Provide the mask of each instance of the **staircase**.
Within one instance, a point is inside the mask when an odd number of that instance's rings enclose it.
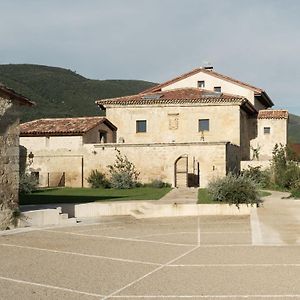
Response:
[[[19,227],[26,227],[37,226],[35,227],[54,225],[70,225],[78,223],[76,218],[69,218],[68,213],[63,213],[61,207],[52,208],[39,206],[39,207],[27,205],[25,208],[25,206],[21,207],[23,218],[19,223]]]

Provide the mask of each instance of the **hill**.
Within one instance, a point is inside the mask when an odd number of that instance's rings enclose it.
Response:
[[[24,109],[22,113],[22,122],[39,118],[52,117],[92,116],[97,115],[101,113],[95,103],[97,99],[114,97],[135,94],[155,85],[155,83],[137,80],[94,80],[88,79],[70,70],[61,68],[38,65],[22,64],[10,64],[6,65],[0,65],[0,82],[29,98],[38,104],[32,109]]]
[[[295,115],[291,114],[289,116],[288,133],[289,137],[289,141],[292,143],[300,143],[300,116]]]
[[[21,122],[40,118],[51,117],[60,117],[91,116],[103,114],[94,103],[97,99],[114,97],[135,94],[155,85],[155,83],[137,80],[94,80],[88,79],[70,70],[61,68],[38,65],[22,64],[10,64],[6,65],[0,65],[0,82],[33,100],[38,104],[32,109],[24,109]],[[294,143],[300,143],[300,117],[290,113],[289,126],[289,140]]]

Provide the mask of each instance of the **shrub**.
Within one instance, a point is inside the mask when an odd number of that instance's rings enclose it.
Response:
[[[103,187],[104,188],[108,188],[110,187],[110,183],[107,179],[104,173],[100,172],[97,170],[92,170],[87,179],[87,181],[93,189],[94,188],[99,188]]]
[[[276,144],[273,151],[272,163],[271,168],[273,176],[272,177],[272,182],[277,186],[284,189],[294,189],[298,182],[300,182],[300,170],[298,164],[298,162],[291,160],[291,156],[287,147],[285,147],[282,145],[278,145]]]
[[[271,179],[271,175],[270,170],[261,170],[261,166],[254,167],[248,166],[250,167],[246,170],[242,171],[241,175],[245,177],[249,178],[255,182],[258,186],[262,188],[266,188],[270,186]]]
[[[138,185],[138,179],[139,173],[136,169],[135,165],[131,162],[128,160],[127,156],[121,154],[120,150],[115,150],[117,151],[115,163],[112,165],[108,166],[111,177],[110,179],[111,183],[111,186],[114,188],[123,189],[127,189],[135,187]]]
[[[291,189],[295,188],[297,186],[300,179],[300,169],[297,163],[292,161],[288,161],[286,167],[284,174],[283,172],[283,177],[281,180],[282,185],[284,188]]]
[[[149,183],[145,184],[145,186],[149,187],[158,188],[171,187],[171,184],[158,179],[155,179],[153,180]]]
[[[38,183],[36,177],[28,173],[24,173],[20,175],[19,184],[19,193],[24,194],[29,194],[37,189]]]
[[[225,177],[216,179],[210,182],[208,186],[208,191],[214,201],[227,203],[236,205],[238,208],[240,204],[252,205],[255,204],[259,205],[262,201],[259,196],[258,188],[254,181],[250,178],[245,176],[240,176],[229,174]]]
[[[284,187],[285,178],[285,174],[287,167],[286,148],[282,145],[280,145],[276,144],[272,152],[272,162],[271,167],[273,175],[272,179],[274,184],[278,185],[280,187]]]

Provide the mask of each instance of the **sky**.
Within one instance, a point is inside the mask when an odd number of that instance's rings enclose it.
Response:
[[[216,71],[264,89],[276,104],[274,108],[287,109],[292,113],[300,115],[300,68],[300,1],[295,0],[140,0],[0,0],[0,33],[2,38],[0,44],[0,64],[17,63],[38,64],[68,68],[90,79],[137,79],[155,82],[162,82],[210,62]]]

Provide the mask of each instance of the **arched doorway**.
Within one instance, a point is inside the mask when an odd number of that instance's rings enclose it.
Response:
[[[175,160],[174,169],[174,176],[175,180],[174,185],[176,187],[188,187],[188,156],[186,155],[182,155]]]

